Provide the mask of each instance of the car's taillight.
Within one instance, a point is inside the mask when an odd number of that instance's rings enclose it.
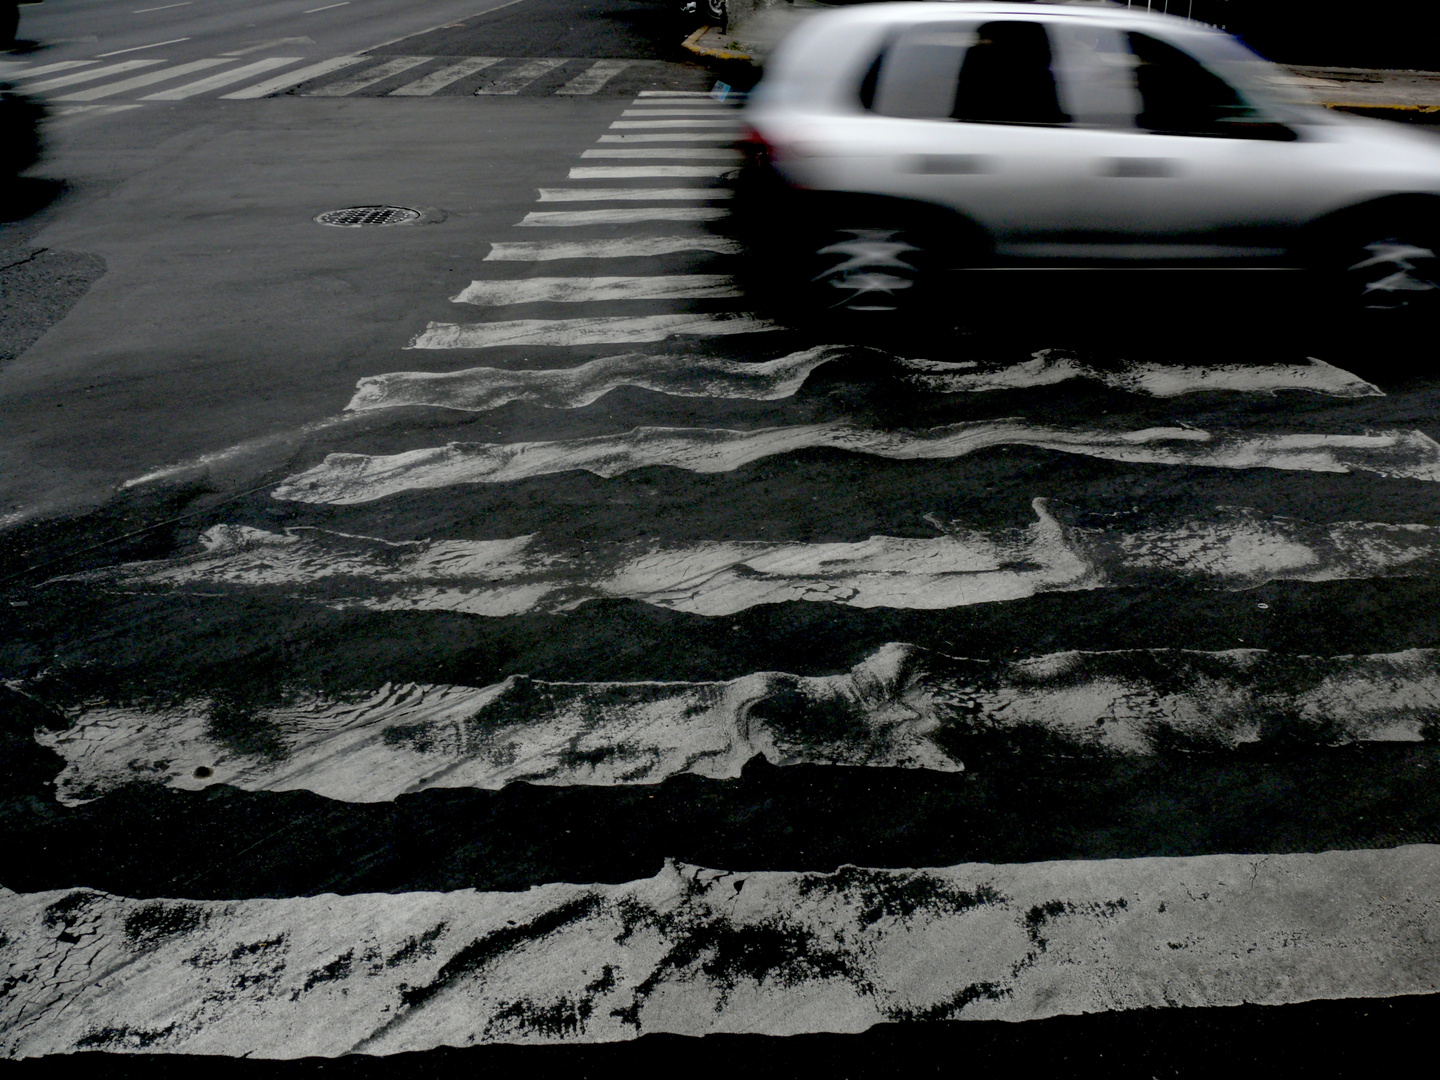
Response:
[[[738,144],[747,165],[756,166],[765,166],[773,163],[780,158],[775,145],[753,128],[746,128]]]

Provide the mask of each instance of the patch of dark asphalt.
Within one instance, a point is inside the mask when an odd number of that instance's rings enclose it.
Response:
[[[65,316],[106,270],[105,260],[99,256],[73,252],[20,248],[0,251],[0,364],[15,359]]]
[[[1435,647],[1440,584],[1424,580],[1274,583],[1237,593],[1132,587],[1058,594],[937,611],[866,609],[806,601],[767,605],[722,617],[704,617],[625,600],[590,601],[570,612],[493,618],[441,612],[338,611],[323,600],[298,602],[285,587],[240,590],[208,585],[204,593],[138,594],[59,584],[0,609],[0,679],[22,680],[34,699],[57,710],[93,701],[160,706],[199,697],[223,697],[236,714],[288,701],[297,693],[343,694],[372,692],[388,681],[487,686],[516,674],[552,681],[728,680],[760,670],[818,675],[844,673],[888,642],[910,643],[953,656],[1007,661],[1074,649],[1267,649],[1281,654],[1338,655]]]
[[[653,876],[667,858],[734,871],[799,870],[831,872],[844,865],[899,868],[989,862],[1338,850],[1440,842],[1439,745],[1370,745],[1286,758],[1180,755],[1141,760],[1048,760],[1008,753],[977,759],[964,774],[825,766],[773,767],[757,757],[736,781],[678,777],[650,787],[544,787],[517,783],[499,791],[438,790],[400,797],[392,803],[346,804],[303,792],[247,792],[219,785],[194,793],[135,783],[77,808],[61,807],[38,790],[0,804],[0,884],[20,892],[86,886],[136,898],[206,899],[456,889],[521,890],[547,882],[619,882]]]

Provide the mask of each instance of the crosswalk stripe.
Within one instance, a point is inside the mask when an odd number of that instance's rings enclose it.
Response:
[[[734,297],[742,295],[728,275],[691,274],[687,275],[645,276],[542,277],[510,281],[474,281],[450,300],[459,303],[499,305],[541,302],[579,302],[647,299],[715,298]]]
[[[735,138],[734,132],[703,133],[689,132],[676,132],[672,133],[638,133],[618,135],[612,134],[602,134],[597,141],[601,143],[667,143],[690,142],[733,142]]]
[[[390,373],[361,380],[347,410],[420,405],[479,411],[513,400],[533,401],[548,408],[577,408],[587,406],[618,387],[632,386],[667,395],[718,399],[777,400],[795,395],[817,367],[856,355],[842,346],[822,346],[763,361],[732,361],[712,358],[630,354],[599,358],[574,367],[515,370],[476,368],[440,374]],[[1054,386],[1067,379],[1091,379],[1114,389],[1167,399],[1198,391],[1224,391],[1270,395],[1278,391],[1306,391],[1344,398],[1383,396],[1377,387],[1328,364],[1264,366],[1257,371],[1248,365],[1182,366],[1135,363],[1097,370],[1064,357],[1047,357],[986,372],[967,371],[967,363],[943,364],[884,354],[872,349],[865,354],[866,369],[926,390],[955,393]]]
[[[424,56],[400,56],[389,61],[364,70],[353,76],[306,92],[304,96],[311,97],[332,97],[347,96],[415,67],[429,62],[432,58]]]
[[[431,96],[438,90],[463,78],[501,62],[502,57],[472,57],[457,63],[440,69],[411,83],[406,84],[390,92],[388,96]]]
[[[141,68],[154,66],[165,62],[159,59],[139,59],[112,64],[105,67],[75,72],[27,85],[25,89],[27,93],[50,90],[120,74]]]
[[[676,119],[654,120],[616,120],[609,125],[611,129],[653,129],[718,128],[722,127],[734,129],[743,125],[741,119]]]
[[[74,60],[58,62],[20,71],[10,72],[6,77],[12,81],[20,81],[45,75],[73,69],[79,67],[92,65],[99,61],[93,60]]]
[[[641,98],[682,98],[713,99],[710,91],[664,90],[641,90],[637,96]]]
[[[654,200],[664,201],[729,199],[734,196],[730,189],[713,187],[697,187],[693,188],[636,189],[632,188],[539,188],[539,202],[645,201]]]
[[[344,505],[368,502],[396,493],[466,483],[498,483],[582,470],[608,479],[640,468],[667,467],[702,474],[731,472],[753,462],[803,450],[828,449],[898,461],[951,460],[1002,447],[1016,447],[1132,464],[1232,470],[1270,469],[1328,474],[1349,473],[1440,483],[1440,445],[1420,431],[1391,431],[1368,436],[1220,433],[1177,427],[1119,431],[1061,427],[1016,420],[965,422],[928,430],[885,431],[839,422],[744,430],[641,426],[622,434],[565,440],[495,444],[459,444],[396,455],[338,455],[286,481],[273,494],[278,499]],[[660,341],[675,333],[747,333],[775,327],[746,315],[730,319],[689,315],[643,319],[535,320],[485,324],[432,323],[407,348],[483,348],[495,345],[594,344]]]
[[[627,108],[621,114],[623,118],[646,119],[653,119],[667,117],[706,117],[713,118],[719,113],[723,113],[729,107],[717,105],[713,108],[699,109],[693,108],[645,108],[639,109]]]
[[[587,149],[580,155],[582,159],[665,159],[688,160],[718,160],[736,163],[742,161],[742,154],[736,150],[717,148],[690,148],[613,148]]]
[[[510,95],[515,94],[540,78],[569,62],[566,58],[531,60],[504,74],[494,82],[475,91],[476,96],[491,95]]]
[[[697,235],[693,237],[635,237],[612,240],[513,242],[494,243],[482,261],[549,261],[573,259],[650,257],[685,252],[708,252],[727,255],[741,254],[743,247],[738,241],[712,236]]]
[[[102,116],[142,108],[139,104],[102,105],[80,104],[62,105],[54,110],[55,117],[79,116],[96,118]]]
[[[181,100],[242,81],[271,70],[298,62],[301,57],[271,57],[194,82],[142,97],[141,101],[172,101]]]
[[[632,65],[632,61],[614,60],[597,60],[589,69],[574,78],[556,91],[558,96],[587,95],[594,94],[613,78]]]
[[[1440,846],[1409,844],[1391,848],[1241,854],[984,863],[896,870],[847,865],[830,872],[698,866],[669,860],[649,877],[549,883],[526,890],[386,891],[213,900],[133,899],[83,888],[7,894],[2,923],[13,984],[0,1013],[13,1057],[92,1051],[300,1058],[411,1053],[493,1043],[597,1044],[728,1031],[755,1037],[864,1031],[876,1025],[965,1019],[1012,1022],[1180,1005],[1211,1008],[1432,993],[1440,972],[1431,914],[1440,902]],[[469,871],[453,854],[449,878]]]
[[[55,100],[66,101],[91,101],[177,78],[198,71],[232,62],[226,58],[210,58],[152,71],[113,83],[59,96]]]
[[[656,207],[575,211],[531,211],[517,224],[522,227],[575,227],[614,224],[630,224],[651,221],[683,221],[696,222],[720,220],[728,215],[728,209],[717,207]]]
[[[567,179],[576,180],[659,178],[720,178],[734,171],[735,165],[633,165],[629,166],[572,166]]]
[[[291,88],[333,72],[365,61],[371,58],[363,55],[347,55],[329,59],[228,94],[220,95],[224,100],[248,100],[261,98]]]
[[[545,345],[564,346],[658,342],[677,335],[710,337],[761,332],[777,329],[775,325],[743,313],[722,315],[685,314],[638,317],[605,317],[585,319],[517,320],[464,324],[432,322],[407,345],[406,349],[455,349],[488,348],[513,345]]]

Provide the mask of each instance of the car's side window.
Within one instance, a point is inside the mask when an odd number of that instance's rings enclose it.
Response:
[[[1070,119],[1060,107],[1055,78],[1051,68],[1052,55],[1046,30],[1040,23],[1020,21],[995,21],[977,27],[975,42],[967,51],[960,71],[952,116],[956,119],[969,122],[1053,125],[1067,123]]]
[[[1070,121],[1059,102],[1049,41],[1044,27],[1036,22],[959,23],[929,24],[911,29],[897,39],[876,63],[861,88],[861,103],[881,114],[895,117],[1009,124],[1061,124]]]
[[[1135,78],[1142,105],[1135,121],[1138,128],[1157,133],[1236,138],[1289,140],[1295,134],[1245,100],[1235,88],[1186,53],[1172,45],[1140,32],[1129,32],[1128,39],[1136,61]]]

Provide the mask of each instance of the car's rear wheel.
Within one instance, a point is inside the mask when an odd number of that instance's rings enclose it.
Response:
[[[893,225],[858,221],[846,227],[820,230],[813,235],[806,282],[814,305],[819,309],[873,317],[914,309],[920,303],[927,280],[927,252],[920,238],[911,230]]]

